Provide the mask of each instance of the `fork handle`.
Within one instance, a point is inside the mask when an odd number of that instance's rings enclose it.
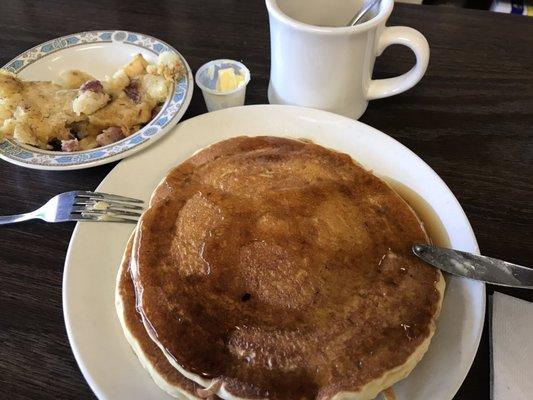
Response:
[[[29,220],[37,218],[37,216],[33,213],[26,213],[24,214],[19,214],[4,216],[0,216],[0,225],[5,225],[20,222]]]

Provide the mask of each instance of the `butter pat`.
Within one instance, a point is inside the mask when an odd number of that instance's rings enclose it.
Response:
[[[227,59],[219,59],[210,61],[199,68],[195,76],[196,84],[201,88],[208,112],[244,105],[247,85],[250,81],[250,72],[246,66],[238,61]]]
[[[244,76],[240,74],[235,74],[234,68],[231,67],[227,68],[218,70],[218,76],[216,86],[216,90],[219,92],[226,92],[234,90],[239,87],[243,86],[245,80]]]

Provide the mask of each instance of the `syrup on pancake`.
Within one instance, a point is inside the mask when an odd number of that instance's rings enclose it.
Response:
[[[429,240],[414,212],[389,186],[353,162],[350,157],[310,143],[271,137],[241,137],[218,143],[200,152],[170,172],[154,194],[151,207],[143,216],[137,231],[132,272],[139,308],[148,332],[176,369],[204,386],[218,382],[219,391],[242,398],[301,399],[328,399],[340,392],[354,392],[366,397],[376,394],[410,372],[427,348],[442,301],[443,281],[441,274],[413,256],[410,251],[411,244]]]

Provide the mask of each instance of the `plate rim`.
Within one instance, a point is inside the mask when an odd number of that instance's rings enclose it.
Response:
[[[184,56],[176,49],[166,42],[148,34],[125,30],[109,30],[104,29],[85,31],[64,35],[33,46],[13,58],[0,68],[13,73],[18,73],[37,60],[41,60],[59,51],[66,50],[73,47],[95,43],[102,43],[125,44],[143,49],[157,54],[168,49],[178,55],[186,70],[184,85],[180,82],[174,83],[172,91],[159,113],[137,132],[121,141],[102,147],[73,153],[61,152],[51,155],[55,158],[60,157],[80,157],[79,161],[64,164],[36,163],[17,158],[6,153],[6,148],[17,150],[31,154],[32,158],[42,156],[46,157],[48,152],[40,152],[19,144],[13,140],[7,139],[0,141],[0,159],[15,165],[25,167],[30,169],[60,171],[86,169],[113,162],[124,158],[144,149],[155,142],[169,132],[183,116],[189,107],[194,91],[194,82],[192,70]],[[152,49],[129,41],[130,37],[142,40],[149,40],[153,41]],[[90,152],[107,152],[112,152],[108,155],[97,156],[90,160]],[[23,60],[33,52],[40,52],[38,55],[28,63]],[[171,104],[178,95],[183,92],[182,86],[185,86],[181,100],[176,104]],[[123,146],[122,150],[112,150],[116,146]],[[50,47],[50,51],[42,51],[46,46]],[[76,42],[68,43],[72,38],[76,38]],[[143,141],[139,143],[133,143],[138,138]],[[119,35],[125,39],[114,39]],[[85,154],[89,159],[83,160]],[[155,45],[161,50],[155,50]],[[15,64],[22,61],[21,65]],[[177,111],[172,109],[178,107]]]
[[[329,112],[310,108],[288,105],[277,105],[260,104],[232,108],[199,115],[182,122],[172,129],[178,129],[182,125],[201,118],[210,118],[213,113],[220,114],[230,112],[244,112],[248,110],[270,109],[300,113],[312,113],[335,119],[339,118],[359,126],[363,129],[368,130],[395,145],[401,147],[404,151],[423,165],[427,167],[435,179],[439,181],[447,192],[464,219],[465,225],[468,229],[468,235],[472,243],[472,247],[469,251],[479,254],[479,248],[475,234],[464,210],[451,190],[442,179],[424,160],[402,143],[385,133],[362,122]],[[85,364],[74,339],[70,319],[67,292],[68,277],[70,273],[68,265],[75,240],[81,225],[77,223],[71,237],[65,259],[62,288],[62,300],[64,321],[70,346],[79,368],[91,389],[98,398],[105,399],[107,395],[101,391]],[[480,321],[475,321],[478,329],[475,333],[474,348],[471,355],[463,365],[467,366],[462,375],[454,384],[449,386],[448,394],[445,398],[451,400],[461,387],[471,368],[478,351],[485,323],[486,303],[486,285],[476,281],[479,292],[480,310],[479,308]],[[102,180],[97,189],[105,183],[117,165]],[[284,137],[295,138],[284,133]],[[234,136],[239,136],[238,131]]]

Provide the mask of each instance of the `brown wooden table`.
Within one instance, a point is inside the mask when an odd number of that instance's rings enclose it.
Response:
[[[533,267],[533,39],[533,18],[451,8],[397,4],[389,24],[410,26],[424,32],[432,48],[429,68],[422,82],[407,93],[388,99],[373,101],[361,120],[387,133],[420,155],[444,180],[458,198],[471,221],[483,253]],[[0,0],[0,65],[32,46],[64,34],[94,29],[122,29],[143,32],[165,40],[181,51],[194,70],[207,60],[224,57],[243,60],[252,72],[253,79],[248,88],[247,104],[265,103],[269,72],[269,35],[266,10],[262,1],[220,0],[147,2],[137,0],[100,2],[84,0],[72,2],[66,0],[28,1]],[[68,343],[62,315],[61,290],[63,264],[73,224],[47,224],[40,221],[0,227],[0,399],[94,399],[76,364]],[[77,189],[94,189],[114,165],[74,172],[41,172],[22,168],[0,161],[0,214],[9,214],[32,210],[56,193]],[[456,399],[487,399],[489,395],[489,347],[486,327],[477,357]],[[406,71],[413,62],[413,56],[405,49],[392,47],[378,60],[375,71],[377,77],[393,76]],[[201,94],[197,89],[184,119],[206,112]],[[533,292],[500,289],[504,292],[532,301]]]

